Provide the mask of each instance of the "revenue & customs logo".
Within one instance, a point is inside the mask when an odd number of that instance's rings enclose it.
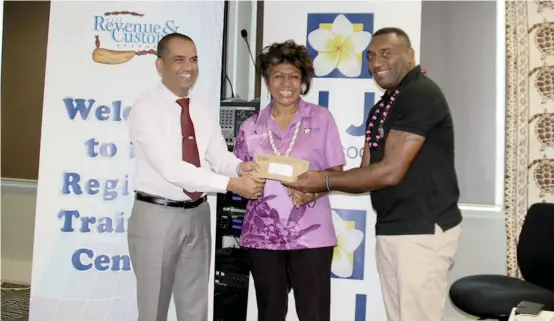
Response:
[[[127,11],[116,11],[93,16],[95,39],[95,48],[92,54],[93,61],[102,64],[114,65],[125,63],[129,61],[136,56],[150,55],[156,55],[156,51],[157,43],[166,35],[171,33],[178,32],[179,26],[177,26],[174,20],[170,20],[160,23],[154,23],[143,18],[145,14]],[[102,36],[102,45],[109,45],[102,48],[100,39]]]

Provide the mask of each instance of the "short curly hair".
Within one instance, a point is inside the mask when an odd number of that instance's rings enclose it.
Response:
[[[256,67],[257,71],[267,82],[272,68],[276,65],[283,63],[288,63],[293,65],[300,70],[302,77],[302,84],[305,86],[302,90],[302,96],[308,93],[310,89],[312,80],[314,73],[313,63],[305,46],[297,44],[292,40],[288,40],[281,43],[275,43],[269,46],[265,47],[256,59]]]

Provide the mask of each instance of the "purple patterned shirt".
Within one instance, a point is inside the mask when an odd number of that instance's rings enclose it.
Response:
[[[330,201],[328,195],[318,198],[313,209],[306,204],[297,209],[293,204],[286,187],[278,181],[267,180],[262,195],[256,200],[249,201],[246,210],[246,214],[242,229],[240,245],[244,247],[277,250],[292,250],[335,246],[337,241],[332,221]],[[264,109],[244,122],[237,136],[234,154],[243,161],[252,161],[260,154],[274,154],[268,138],[268,128],[272,131],[275,145],[281,155],[285,155],[294,133],[296,124],[301,121],[297,138],[289,156],[300,159],[304,159],[310,162],[310,170],[321,171],[337,166],[345,166],[345,158],[338,129],[331,113],[326,109],[300,99],[298,111],[287,130],[282,131],[271,117],[271,103]]]

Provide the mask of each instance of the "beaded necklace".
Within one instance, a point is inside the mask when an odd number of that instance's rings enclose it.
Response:
[[[400,93],[399,89],[395,89],[388,100],[380,102],[375,108],[373,115],[369,120],[366,130],[366,141],[370,148],[374,149],[380,146],[380,142],[383,138],[384,134],[383,125],[389,113],[389,110],[394,103],[397,99],[397,97]]]
[[[296,141],[298,134],[301,122],[300,119],[296,124],[294,133],[292,138],[286,151],[284,156],[289,156]],[[268,128],[268,135],[270,144],[273,150],[275,155],[280,156],[282,156],[281,155],[276,146],[274,142],[273,132],[269,129],[269,125]],[[271,119],[275,120],[275,118],[271,115]]]
[[[375,107],[375,111],[372,117],[368,120],[368,124],[366,130],[366,141],[370,149],[375,149],[380,146],[380,142],[384,137],[384,132],[383,125],[389,113],[389,110],[393,104],[397,101],[397,98],[400,93],[400,89],[395,89],[388,99],[382,101]],[[419,72],[424,75],[427,74],[427,69],[423,69]],[[397,88],[401,86],[399,85]]]

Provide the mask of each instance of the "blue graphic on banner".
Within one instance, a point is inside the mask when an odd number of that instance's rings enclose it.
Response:
[[[355,321],[365,321],[366,319],[366,314],[367,296],[364,294],[356,294],[355,303]]]
[[[309,13],[307,19],[307,28],[306,41],[308,53],[314,62],[315,74],[315,78],[359,78],[366,79],[371,78],[368,68],[368,64],[365,52],[374,30],[374,13],[353,13],[349,14],[333,13]]]
[[[363,210],[337,209],[333,209],[333,221],[337,235],[337,245],[334,249],[332,269],[332,278],[359,280],[363,280],[364,276],[366,231],[366,218],[367,212]]]
[[[375,93],[371,92],[365,92],[364,95],[364,108],[363,117],[361,120],[361,124],[356,126],[353,124],[346,129],[346,133],[352,136],[365,136],[366,127],[365,124],[371,110],[375,103]]]
[[[352,136],[365,136],[365,124],[369,114],[371,110],[375,104],[375,93],[371,92],[365,92],[364,95],[364,111],[363,118],[361,118],[361,124],[359,125],[352,124],[346,129],[346,133]],[[329,108],[329,91],[320,91],[318,98],[318,105],[323,106],[321,107]]]
[[[328,109],[329,107],[329,92],[327,91],[319,91],[318,96],[318,105],[319,105]]]

